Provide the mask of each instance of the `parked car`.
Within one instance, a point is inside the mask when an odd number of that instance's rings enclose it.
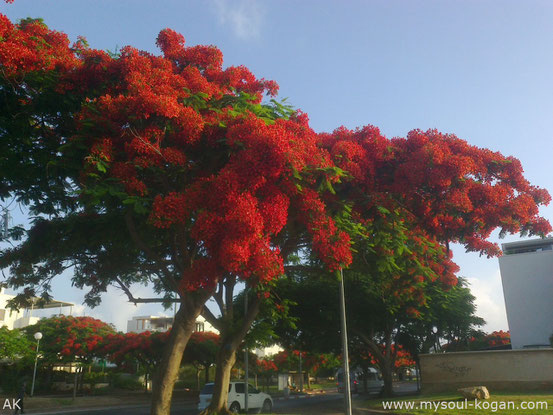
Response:
[[[384,384],[377,370],[373,368],[369,368],[365,374],[361,368],[355,368],[350,370],[350,389],[352,393],[358,393],[364,390],[364,381],[366,380],[368,392],[379,392],[384,388]],[[337,386],[338,392],[343,392],[344,388],[344,382],[343,369],[340,368],[337,372],[336,375]]]
[[[235,414],[245,408],[245,385],[243,381],[233,381],[229,383],[228,398],[228,409]],[[264,413],[268,413],[272,411],[273,403],[271,396],[256,389],[253,386],[248,384],[248,409],[259,409]],[[214,387],[214,383],[207,383],[201,391],[199,397],[198,410],[204,410],[210,403],[212,398]]]

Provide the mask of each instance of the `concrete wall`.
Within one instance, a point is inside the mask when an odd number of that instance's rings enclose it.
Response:
[[[549,338],[553,333],[553,250],[533,252],[505,255],[499,259],[506,309],[512,344],[513,349],[543,345],[549,345]]]
[[[420,357],[422,384],[422,393],[445,392],[451,392],[461,387],[481,385],[487,386],[492,394],[494,390],[518,391],[525,390],[553,390],[553,349],[526,349],[524,350],[513,350],[425,354]]]

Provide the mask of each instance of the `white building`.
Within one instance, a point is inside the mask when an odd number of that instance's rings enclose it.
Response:
[[[138,333],[146,331],[155,332],[165,332],[171,328],[173,323],[173,317],[163,316],[153,316],[136,316],[127,322],[127,332],[134,332]],[[219,330],[215,329],[204,317],[200,316],[196,319],[194,332],[210,331],[219,334]],[[275,346],[266,347],[261,349],[255,349],[254,352],[259,358],[267,357],[284,350],[279,346],[275,345]]]
[[[170,329],[173,323],[173,317],[163,316],[136,316],[127,322],[127,332],[134,332],[138,333],[146,331],[155,332],[164,332]],[[196,319],[195,330],[197,332],[209,331],[219,333],[216,329],[201,316]]]
[[[499,258],[499,262],[508,321],[513,349],[537,347],[546,347],[550,345],[549,339],[553,332],[553,238],[531,240],[502,244],[503,256]]]
[[[47,309],[59,309],[61,316],[64,307],[70,307],[70,315],[74,304],[55,300],[53,300],[46,304],[39,305],[39,298],[34,298],[30,308],[22,309],[17,311],[9,309],[7,305],[8,301],[14,298],[16,296],[7,294],[4,292],[4,288],[0,287],[0,327],[5,326],[10,330],[24,327],[35,324],[40,320],[41,317],[33,316],[33,311]]]

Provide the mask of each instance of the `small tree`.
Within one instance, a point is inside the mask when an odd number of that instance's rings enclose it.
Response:
[[[32,367],[32,363],[35,356],[35,343],[30,341],[23,331],[17,329],[11,330],[4,326],[0,328],[0,369],[2,372],[2,376],[0,376],[0,387],[6,392],[12,392],[16,390],[17,386],[21,381],[20,377],[29,373]]]
[[[33,344],[24,333],[23,331],[17,329],[11,330],[4,326],[0,328],[0,361],[3,364],[10,364],[17,361],[26,360],[33,356],[34,356],[33,349]]]
[[[40,320],[34,325],[24,328],[31,340],[36,332],[41,332],[43,336],[40,342],[40,349],[41,361],[51,367],[58,365],[75,365],[74,397],[77,391],[79,374],[83,372],[84,367],[91,364],[93,358],[99,356],[98,349],[105,336],[115,333],[113,326],[100,320],[89,317],[58,316]]]

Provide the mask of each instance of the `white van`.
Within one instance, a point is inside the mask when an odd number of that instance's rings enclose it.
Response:
[[[233,381],[229,383],[228,400],[228,408],[230,412],[237,413],[245,408],[245,393],[244,395],[245,385],[243,381]],[[272,411],[273,403],[271,396],[256,389],[251,385],[248,384],[248,409],[261,409],[261,412],[265,413],[269,413]],[[214,387],[214,383],[207,383],[201,391],[199,397],[198,410],[203,410],[211,403]]]
[[[379,392],[384,388],[384,383],[379,375],[377,369],[370,367],[365,374],[361,368],[356,368],[350,369],[350,390],[354,393],[358,393],[364,391],[364,378],[367,383],[367,392]],[[344,388],[344,381],[343,370],[341,367],[336,373],[336,379],[338,392],[343,392]]]

